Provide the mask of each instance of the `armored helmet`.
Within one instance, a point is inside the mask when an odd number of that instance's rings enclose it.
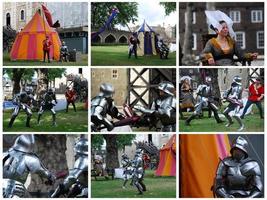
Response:
[[[74,150],[77,154],[88,155],[88,140],[85,138],[81,138],[75,143]]]
[[[136,150],[135,155],[136,156],[141,157],[143,153],[143,150],[139,148],[139,149]]]
[[[159,82],[158,89],[158,90],[162,91],[167,94],[173,96],[174,96],[174,93],[173,93],[175,89],[174,85],[170,82],[165,81],[160,83]]]
[[[128,158],[127,154],[123,153],[121,157],[123,158],[121,159],[128,159]]]
[[[207,76],[205,79],[205,82],[209,84],[213,81],[212,80],[211,77]]]
[[[33,90],[32,87],[25,87],[25,92],[28,94],[32,94]]]
[[[54,92],[53,88],[49,88],[48,90],[48,94],[50,94],[50,95],[54,93]]]
[[[113,86],[109,83],[103,83],[102,85],[101,83],[100,90],[101,94],[106,97],[112,97],[112,95],[113,95],[115,91]]]
[[[35,139],[33,134],[28,134],[30,135],[26,134],[28,135],[24,134],[26,135],[20,135],[20,136],[16,138],[14,145],[13,144],[12,149],[23,152],[28,153],[32,153],[34,148]]]
[[[241,77],[237,75],[238,76],[234,76],[233,81],[233,83],[235,83],[239,85],[242,85],[242,78]]]
[[[243,137],[239,136],[233,141],[232,146],[230,151],[231,155],[234,148],[237,148],[243,151],[243,153],[244,151],[247,157],[248,151],[247,152],[248,146],[248,144],[247,139],[246,141]]]

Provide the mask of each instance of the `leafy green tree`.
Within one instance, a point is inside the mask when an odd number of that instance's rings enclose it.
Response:
[[[49,80],[50,81],[54,81],[56,77],[57,78],[61,78],[66,71],[66,69],[64,68],[36,68],[38,69],[30,68],[4,68],[3,73],[8,75],[8,77],[12,80],[13,84],[13,88],[12,95],[19,93],[21,90],[21,86],[22,82],[25,84],[30,81],[32,81],[32,77],[33,78],[35,73],[37,73],[38,78],[37,83],[37,97],[40,92],[40,88],[45,89],[46,91]]]
[[[24,82],[31,81],[34,74],[34,69],[32,68],[5,68],[3,71],[3,73],[8,75],[8,77],[12,80],[13,86],[12,96],[20,92],[21,90],[21,84],[22,80]]]
[[[167,16],[171,14],[171,13],[176,11],[176,2],[160,2],[160,5],[164,7],[165,9],[165,15]]]
[[[95,134],[91,136],[92,146],[93,149],[100,149],[103,144],[104,144],[104,139],[106,142],[106,164],[107,168],[112,169],[119,167],[118,154],[118,150],[124,149],[126,145],[131,145],[133,140],[135,139],[136,135],[130,134],[107,134],[97,135]]]
[[[112,28],[117,24],[121,24],[123,26],[127,25],[127,23],[133,23],[137,21],[138,13],[138,3],[134,2],[106,2],[102,3],[98,2],[95,2],[91,3],[91,26],[92,30],[96,30],[104,26],[104,25],[110,14],[112,10],[112,9],[116,8],[119,10],[119,14],[118,14],[110,25],[111,29]]]

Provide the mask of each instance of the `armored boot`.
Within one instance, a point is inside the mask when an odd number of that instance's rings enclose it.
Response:
[[[190,126],[190,123],[195,117],[194,113],[193,115],[192,115],[188,118],[185,120],[185,124],[186,126]]]
[[[232,119],[228,114],[224,114],[228,121],[228,123],[224,126],[229,127],[233,124],[233,120]]]
[[[214,111],[214,117],[217,123],[223,123],[224,121],[220,119],[220,116],[219,118],[218,112]]]
[[[135,186],[136,186],[139,192],[138,194],[141,195],[143,194],[143,188],[140,184],[139,182],[135,182]]]
[[[238,122],[240,126],[238,130],[236,131],[240,132],[243,131],[245,127],[244,126],[244,125],[240,117],[235,115],[236,116],[233,116],[237,121]]]
[[[12,116],[9,123],[8,127],[11,128],[12,128],[14,122],[16,118],[16,116]]]
[[[143,191],[147,191],[146,188],[145,183],[144,185],[143,181],[139,181],[139,182],[143,189]]]
[[[56,115],[54,113],[52,116],[53,123],[52,121],[52,126],[56,126],[57,125],[56,122]]]
[[[37,124],[40,125],[41,114],[38,114]]]
[[[30,128],[30,122],[31,116],[28,116],[26,122],[26,127]]]

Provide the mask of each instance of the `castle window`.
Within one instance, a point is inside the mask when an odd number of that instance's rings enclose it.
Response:
[[[112,69],[112,79],[118,79],[118,70],[116,69]]]
[[[22,10],[20,12],[20,20],[23,21],[25,20],[25,12],[26,11]]]
[[[252,10],[251,13],[251,22],[254,23],[262,23],[263,21],[263,14],[262,10]]]

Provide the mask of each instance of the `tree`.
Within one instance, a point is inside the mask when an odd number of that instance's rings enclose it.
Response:
[[[56,77],[57,78],[61,78],[64,73],[65,73],[66,69],[64,68],[52,68],[48,69],[42,68],[43,69],[25,68],[7,68],[3,70],[3,73],[8,75],[8,77],[12,80],[13,84],[13,88],[12,95],[14,95],[20,92],[21,91],[21,87],[22,85],[26,86],[26,85],[29,81],[31,82],[34,75],[37,71],[38,78],[38,81],[39,85],[37,85],[37,91],[39,91],[41,86],[40,84],[48,84],[49,81],[54,81]],[[44,86],[47,90],[47,86],[44,85]]]
[[[37,90],[36,88],[37,102],[40,99],[43,94],[47,91],[48,87],[48,70],[50,69],[46,68],[38,68],[37,71]]]
[[[21,89],[22,82],[24,82],[24,83],[30,80],[31,80],[32,77],[34,73],[34,69],[30,68],[7,68],[5,69],[4,69],[3,73],[8,75],[8,77],[12,80],[13,86],[12,96],[13,96],[18,93],[20,93]]]
[[[161,4],[165,9],[165,15],[167,16],[171,14],[171,13],[176,11],[176,2],[160,2],[160,6]]]
[[[110,14],[112,10],[112,9],[116,8],[119,10],[119,14],[118,14],[110,25],[111,29],[112,27],[113,29],[116,24],[120,24],[124,26],[129,22],[133,23],[137,21],[138,13],[137,14],[138,7],[137,9],[138,4],[135,2],[107,2],[103,3],[95,2],[91,4],[91,26],[92,30],[95,30],[100,28],[103,27]]]
[[[120,135],[112,134],[103,134],[101,135],[93,135],[91,136],[92,146],[93,149],[101,149],[101,147],[104,143],[104,139],[106,142],[106,164],[107,168],[112,169],[119,167],[118,154],[118,150],[126,148],[124,147],[132,144],[132,140],[135,139],[136,135],[130,134],[124,134],[126,135],[118,134]]]
[[[194,63],[192,52],[192,43],[193,39],[192,26],[193,15],[194,3],[190,2],[188,2],[186,6],[185,23],[185,30],[183,48],[183,59],[182,61],[184,65],[196,65],[196,63]]]

